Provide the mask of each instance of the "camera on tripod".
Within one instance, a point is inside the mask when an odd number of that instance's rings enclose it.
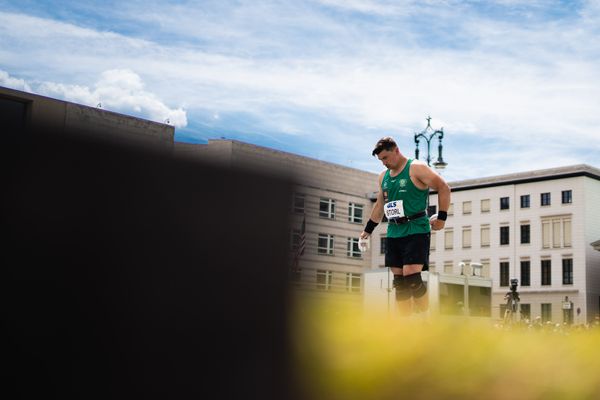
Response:
[[[514,278],[510,280],[510,291],[506,293],[504,298],[506,301],[506,306],[504,316],[504,324],[511,324],[514,322],[517,315],[519,311],[519,305],[520,299],[519,294],[517,291],[518,279]]]
[[[512,314],[517,312],[519,308],[519,304],[520,300],[519,294],[516,289],[518,285],[518,279],[514,278],[510,280],[510,291],[506,293],[505,298],[507,301],[507,310],[509,310],[511,314],[512,319]]]

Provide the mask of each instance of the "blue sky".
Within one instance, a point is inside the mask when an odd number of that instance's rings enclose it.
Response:
[[[156,1],[0,1],[0,85],[94,106],[100,103],[104,109],[174,124],[178,141],[201,142],[223,136],[378,173],[383,166],[370,155],[374,143],[382,136],[393,135],[405,155],[414,156],[414,133],[424,129],[429,115],[434,129],[444,128],[444,157],[449,167],[442,173],[449,181],[583,163],[600,167],[600,1],[502,0],[481,1],[339,0],[273,1]]]

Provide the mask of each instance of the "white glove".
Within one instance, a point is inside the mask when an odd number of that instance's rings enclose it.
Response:
[[[359,243],[358,241],[359,249],[361,252],[365,252],[369,249],[370,245],[370,241],[369,238],[364,238],[366,239],[360,238],[359,239]]]
[[[432,224],[436,219],[437,221],[437,218],[438,214],[436,214],[438,213],[434,214],[429,218],[430,224]]]

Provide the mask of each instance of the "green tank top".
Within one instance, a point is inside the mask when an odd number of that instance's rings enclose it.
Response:
[[[386,171],[382,181],[382,191],[384,199],[384,205],[391,201],[403,200],[403,211],[405,216],[410,216],[426,210],[428,204],[429,188],[423,190],[416,187],[410,179],[410,167],[413,160],[409,159],[401,172],[395,177],[390,177],[390,170]],[[387,237],[402,237],[414,234],[430,232],[430,226],[428,216],[424,216],[410,221],[404,224],[399,224],[388,223],[387,232]]]

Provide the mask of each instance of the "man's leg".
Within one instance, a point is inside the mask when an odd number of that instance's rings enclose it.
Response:
[[[413,299],[415,311],[420,312],[427,311],[429,303],[428,304],[427,288],[421,277],[421,273],[423,266],[422,264],[411,264],[407,265],[404,265],[402,269],[405,282],[409,289]]]
[[[412,310],[412,304],[411,299],[412,293],[403,275],[403,269],[400,267],[390,267],[394,277],[393,282],[393,286],[395,290],[396,302],[400,315],[407,316],[411,314]]]

